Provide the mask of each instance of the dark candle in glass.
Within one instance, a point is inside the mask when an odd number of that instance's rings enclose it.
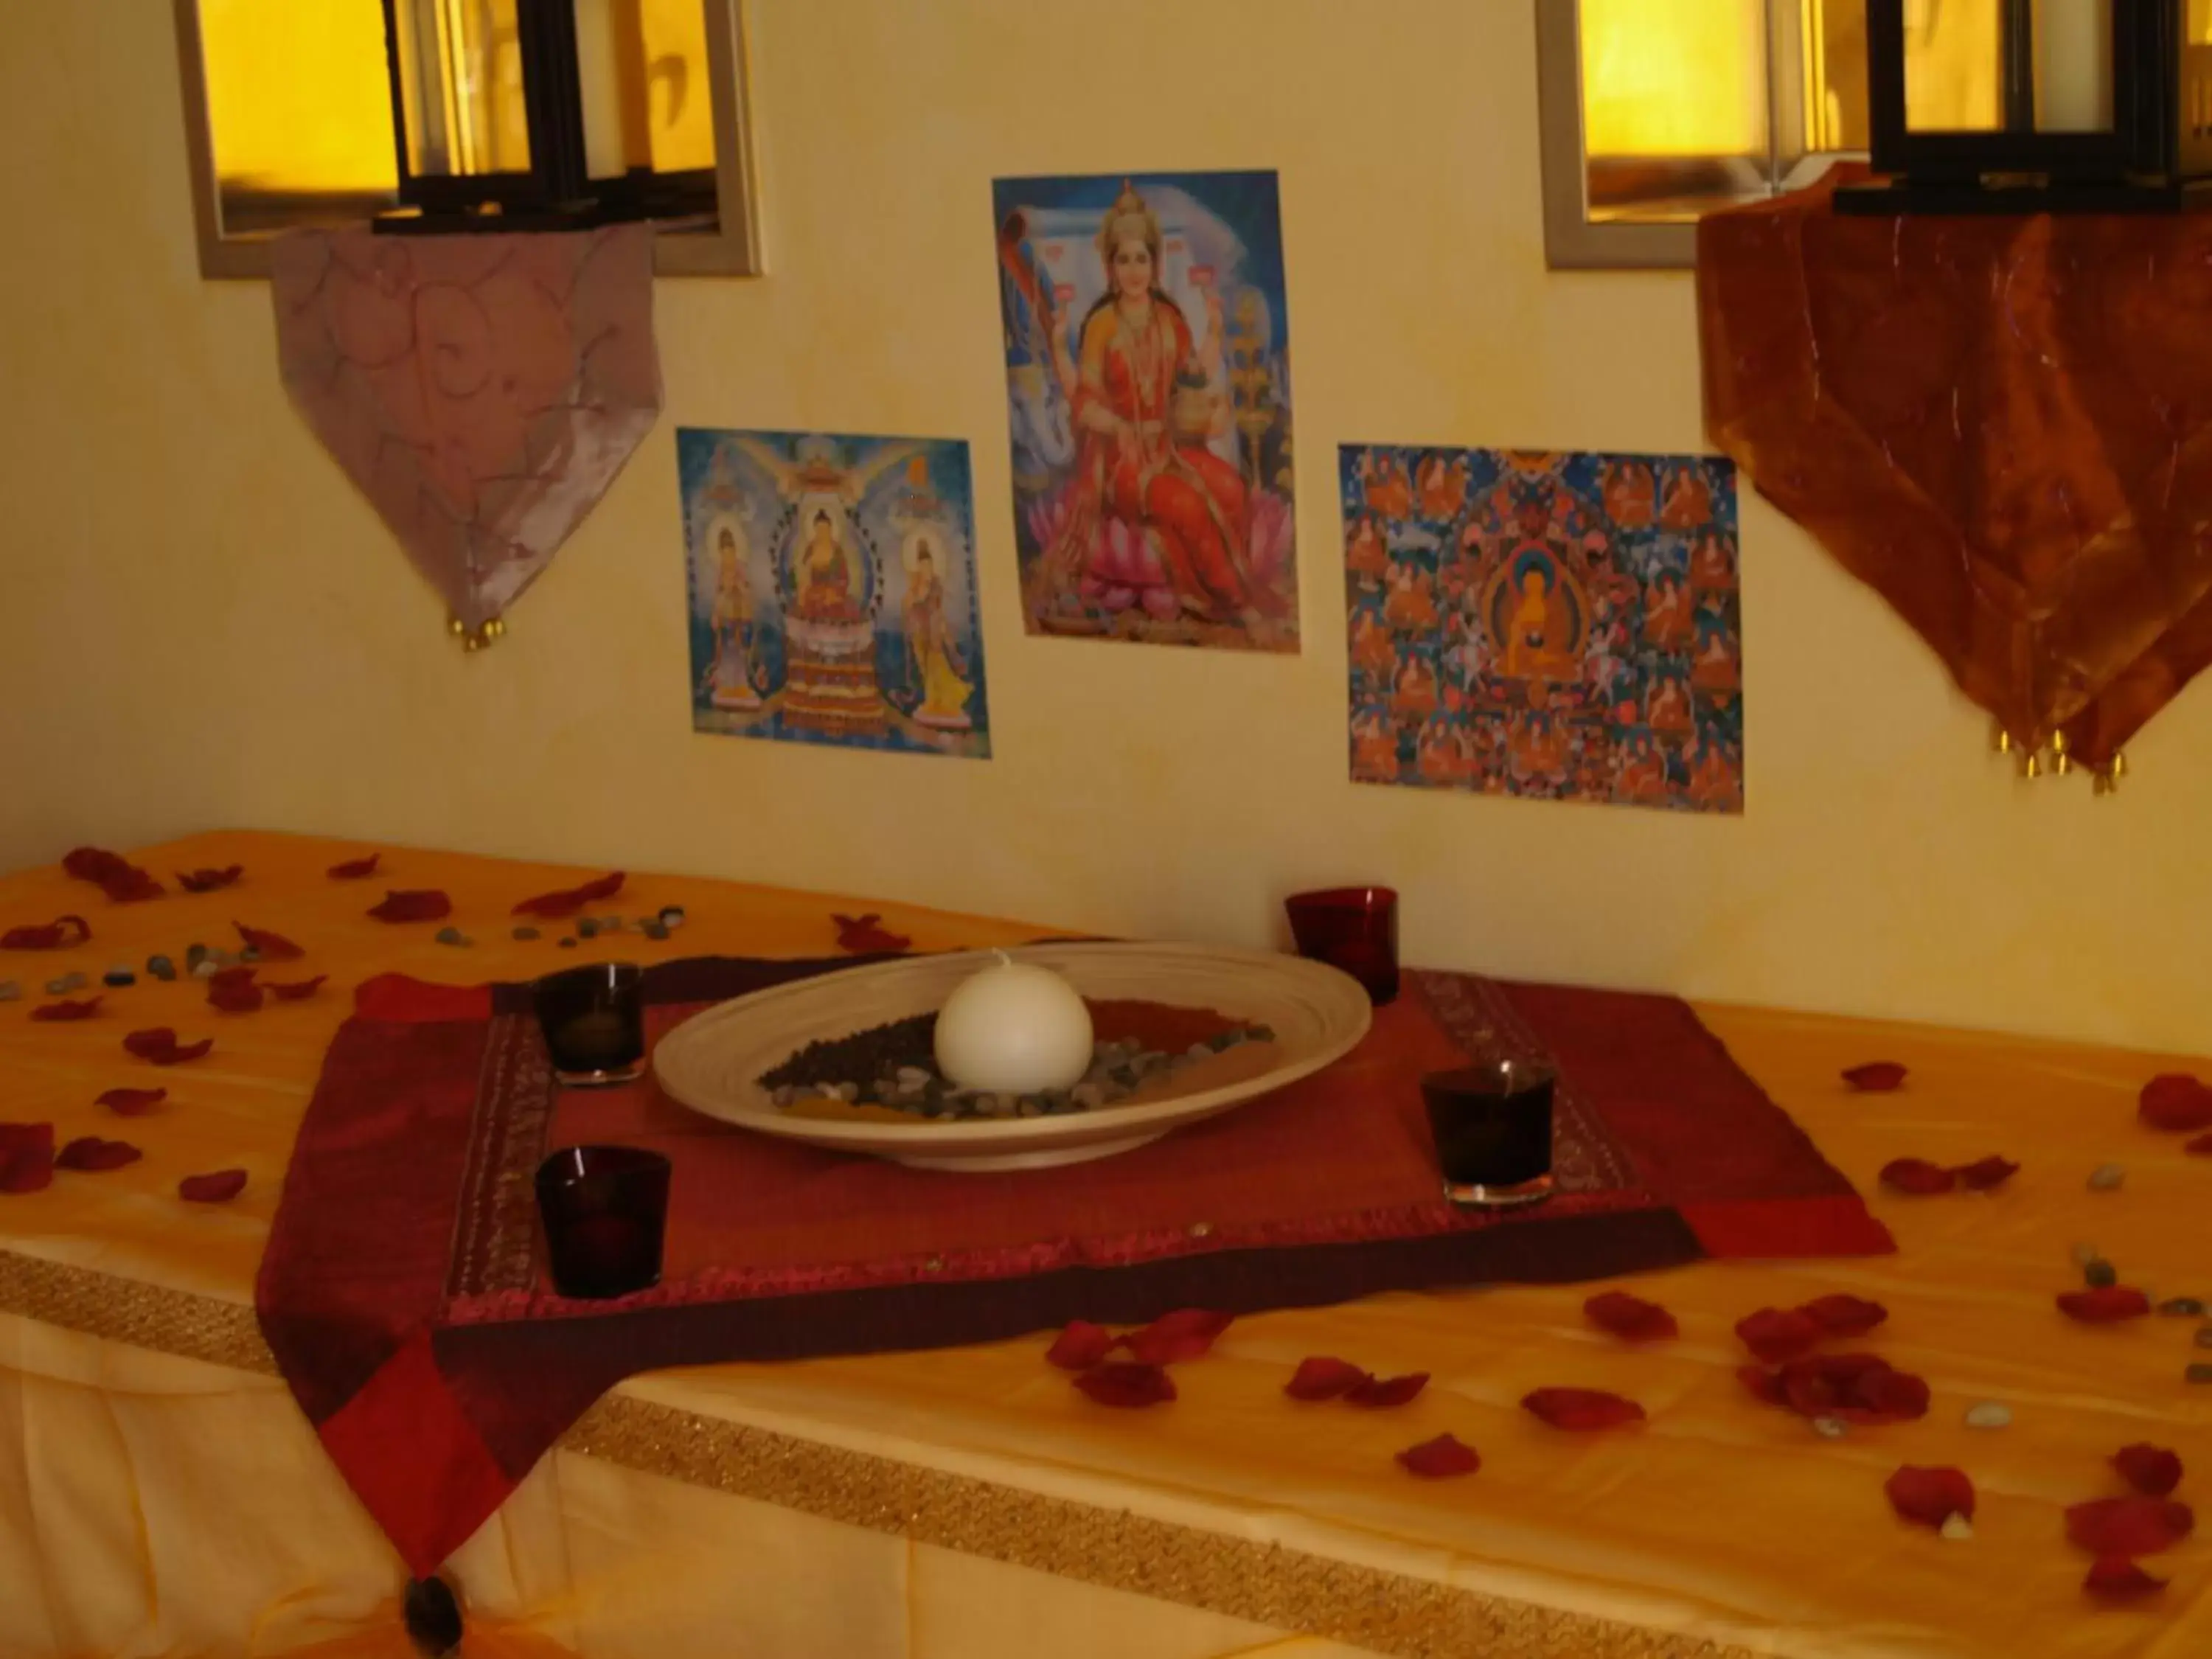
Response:
[[[1448,1198],[1455,1203],[1492,1208],[1540,1201],[1553,1191],[1553,1127],[1556,1073],[1547,1065],[1510,1059],[1425,1076],[1421,1086]]]
[[[1298,955],[1333,965],[1358,980],[1377,1006],[1394,1000],[1400,990],[1396,893],[1388,887],[1352,887],[1302,893],[1285,900],[1285,908]]]
[[[546,1158],[537,1172],[536,1188],[552,1276],[558,1293],[569,1297],[605,1298],[623,1296],[654,1285],[660,1277],[671,1166],[665,1156],[645,1149],[610,1146],[567,1147]]]
[[[569,1086],[592,1086],[634,1081],[643,1071],[645,1051],[641,969],[632,964],[608,963],[580,967],[543,977],[534,986],[535,1009],[557,1079]]]

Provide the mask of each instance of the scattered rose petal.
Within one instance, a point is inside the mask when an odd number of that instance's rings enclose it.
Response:
[[[287,982],[264,981],[261,988],[280,1001],[295,1001],[311,997],[327,979],[327,975],[319,975],[304,981]]]
[[[2066,1510],[2067,1535],[2073,1545],[2100,1556],[2133,1556],[2157,1553],[2186,1539],[2193,1529],[2193,1511],[2184,1503],[2144,1496],[2126,1496],[2094,1500],[2074,1505]]]
[[[2193,1133],[2212,1128],[2212,1089],[2192,1075],[2166,1073],[2154,1078],[2140,1091],[2138,1119],[2149,1127],[2166,1133]]]
[[[1176,1400],[1177,1392],[1172,1379],[1161,1366],[1144,1363],[1116,1362],[1098,1365],[1073,1378],[1073,1385],[1099,1405],[1124,1409],[1141,1408]]]
[[[1364,1382],[1372,1381],[1367,1372],[1343,1359],[1321,1355],[1303,1359],[1284,1391],[1295,1400],[1317,1401],[1338,1398]]]
[[[161,1027],[133,1031],[122,1039],[125,1050],[135,1056],[159,1066],[167,1066],[198,1059],[211,1050],[214,1040],[206,1037],[194,1043],[179,1045],[173,1028]]]
[[[1751,1314],[1737,1322],[1735,1332],[1759,1359],[1769,1364],[1783,1363],[1811,1350],[1827,1333],[1817,1320],[1803,1310],[1765,1308]]]
[[[2123,1554],[2100,1555],[2093,1564],[2084,1579],[2083,1589],[2091,1595],[2109,1601],[2131,1601],[2152,1595],[2166,1588],[2168,1581],[2149,1576],[2138,1564]]]
[[[895,933],[881,927],[879,915],[872,913],[856,917],[834,914],[831,919],[836,927],[839,949],[855,954],[890,954],[909,950],[912,941],[909,938]]]
[[[1906,1066],[1895,1062],[1880,1061],[1863,1064],[1845,1069],[1841,1075],[1846,1085],[1855,1092],[1889,1092],[1900,1088],[1908,1074]]]
[[[243,1169],[231,1169],[185,1177],[178,1183],[179,1196],[188,1201],[200,1203],[221,1203],[234,1198],[246,1186],[247,1176]]]
[[[1873,1425],[1917,1419],[1927,1414],[1931,1393],[1923,1378],[1898,1370],[1881,1356],[1865,1353],[1814,1354],[1793,1361],[1774,1371],[1748,1365],[1739,1370],[1738,1377],[1756,1397],[1812,1419],[1828,1418],[1855,1425]]]
[[[1114,1338],[1105,1328],[1085,1320],[1073,1320],[1062,1329],[1045,1354],[1048,1363],[1063,1369],[1081,1371],[1103,1362],[1115,1345]]]
[[[32,1020],[41,1022],[70,1022],[88,1018],[97,1013],[103,996],[96,994],[87,1000],[62,1000],[33,1007],[29,1016]]]
[[[1917,1375],[1890,1368],[1865,1374],[1856,1389],[1856,1405],[1838,1406],[1834,1413],[1850,1421],[1869,1425],[1916,1420],[1927,1415],[1932,1393],[1927,1382]]]
[[[1343,1397],[1346,1402],[1361,1407],[1377,1409],[1395,1407],[1407,1403],[1421,1394],[1430,1378],[1429,1372],[1407,1374],[1387,1379],[1363,1378],[1345,1392]]]
[[[1901,1466],[1887,1480],[1885,1489],[1893,1509],[1904,1519],[1939,1529],[1953,1514],[1972,1519],[1976,1505],[1976,1492],[1969,1476],[1955,1468]]]
[[[2123,1448],[2110,1459],[2112,1467],[2135,1491],[2148,1497],[2163,1498],[2178,1488],[2184,1474],[2183,1463],[2176,1452],[2140,1442]]]
[[[1451,1478],[1473,1474],[1481,1466],[1479,1454],[1447,1432],[1396,1453],[1396,1461],[1410,1473],[1425,1479]]]
[[[43,1189],[52,1183],[55,1156],[52,1125],[49,1122],[32,1123],[0,1123],[0,1194],[26,1194]]]
[[[130,864],[114,853],[96,848],[82,847],[72,850],[63,860],[64,870],[72,877],[98,884],[111,901],[119,902],[135,902],[161,896],[164,890],[146,871]]]
[[[1952,1191],[1958,1182],[1955,1172],[1921,1158],[1902,1158],[1885,1164],[1878,1175],[1881,1182],[1899,1192],[1914,1195],[1929,1195]]]
[[[256,970],[248,965],[220,969],[207,980],[209,1005],[223,1012],[240,1013],[258,1011],[264,1000],[263,989],[253,981]]]
[[[1188,1309],[1173,1311],[1124,1336],[1120,1341],[1139,1364],[1158,1366],[1196,1358],[1205,1354],[1232,1322],[1232,1316],[1203,1310]]]
[[[115,1170],[138,1160],[143,1154],[133,1145],[119,1140],[104,1139],[94,1135],[72,1139],[54,1157],[55,1168],[85,1172],[97,1172]]]
[[[1970,1190],[1981,1191],[1993,1190],[2005,1183],[2021,1166],[1998,1155],[1991,1155],[1972,1164],[1956,1167],[1951,1172],[1960,1185]]]
[[[98,1096],[95,1103],[106,1107],[121,1115],[134,1116],[144,1115],[166,1099],[167,1091],[164,1088],[146,1089],[113,1088]]]
[[[2185,1145],[2184,1152],[2191,1155],[2203,1157],[2212,1157],[2212,1133],[2208,1133],[2191,1139]]]
[[[66,948],[86,943],[92,936],[92,931],[83,918],[68,914],[48,924],[17,926],[0,934],[0,949],[20,950],[40,950]]]
[[[1827,1336],[1855,1337],[1865,1334],[1886,1322],[1887,1310],[1879,1303],[1844,1293],[1832,1293],[1802,1305],[1797,1310],[1814,1321]]]
[[[330,878],[337,880],[355,880],[367,878],[376,873],[380,861],[380,853],[338,863],[330,866],[326,873]]]
[[[261,958],[267,961],[295,960],[305,955],[303,948],[282,935],[235,921],[232,924],[246,946],[258,952]]]
[[[396,923],[434,920],[447,916],[452,908],[448,896],[440,890],[400,890],[388,891],[386,898],[367,912],[370,916],[386,922]]]
[[[1746,1365],[1739,1368],[1736,1374],[1739,1380],[1747,1390],[1766,1403],[1794,1409],[1784,1389],[1780,1371],[1757,1365]]]
[[[2150,1302],[2142,1291],[2129,1286],[2112,1285],[2063,1293],[2056,1297],[2057,1308],[2069,1317],[2084,1323],[2110,1323],[2141,1316],[2150,1312]]]
[[[617,871],[574,888],[547,892],[521,901],[512,908],[511,915],[556,919],[574,915],[592,902],[612,897],[621,890],[625,880],[625,872]]]
[[[1583,1304],[1584,1316],[1597,1327],[1624,1340],[1637,1342],[1671,1340],[1679,1335],[1679,1326],[1674,1316],[1664,1307],[1623,1291],[1611,1291],[1591,1297]]]
[[[1572,1388],[1543,1388],[1533,1391],[1522,1399],[1522,1407],[1554,1428],[1577,1432],[1598,1431],[1644,1420],[1645,1413],[1640,1404],[1609,1392]]]
[[[175,872],[178,884],[185,892],[198,894],[217,890],[235,884],[243,875],[243,865],[234,865],[222,868],[201,868],[187,872]]]

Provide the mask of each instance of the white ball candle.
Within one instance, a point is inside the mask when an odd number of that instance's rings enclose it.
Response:
[[[981,969],[955,988],[943,1006],[935,1027],[934,1051],[939,1070],[955,1085],[990,1092],[1023,1095],[1071,1086],[1083,1078],[1093,1057],[1093,1032],[1089,1010],[1073,988],[1060,975],[1041,966],[1017,962],[999,951],[997,964]]]

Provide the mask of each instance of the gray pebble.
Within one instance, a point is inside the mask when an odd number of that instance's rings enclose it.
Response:
[[[2125,1180],[2124,1166],[2116,1164],[2106,1164],[2097,1168],[2088,1177],[2087,1187],[2092,1191],[2111,1191],[2118,1189]]]
[[[1844,1437],[1849,1432],[1849,1425],[1844,1420],[1832,1416],[1818,1416],[1810,1420],[1814,1431],[1826,1438],[1836,1439]]]
[[[1941,1536],[1947,1540],[1956,1541],[1969,1540],[1973,1537],[1973,1529],[1971,1522],[1965,1515],[1954,1511],[1945,1518],[1940,1528]]]
[[[673,930],[683,926],[688,919],[684,907],[672,905],[665,907],[659,912],[658,920],[665,927]]]
[[[1200,1060],[1210,1057],[1215,1051],[1211,1044],[1206,1042],[1193,1043],[1186,1052],[1186,1058],[1194,1060]]]
[[[2086,1284],[2094,1288],[2107,1288],[2118,1284],[2118,1273],[2113,1265],[2101,1257],[2085,1264],[2083,1270],[2083,1277]]]
[[[192,976],[198,979],[210,979],[219,969],[219,965],[210,957],[204,957],[191,969]]]
[[[21,988],[19,983],[14,981],[0,981],[0,1002],[19,1000],[22,994]]]
[[[1044,1109],[1039,1102],[1032,1098],[1024,1098],[1018,1103],[1017,1114],[1021,1118],[1033,1118],[1042,1115]]]
[[[896,1079],[901,1087],[910,1090],[926,1089],[933,1076],[927,1070],[916,1066],[904,1066],[898,1069]]]
[[[842,1083],[836,1085],[830,1092],[838,1100],[849,1103],[858,1101],[860,1092],[859,1085],[850,1083]]]
[[[2189,1297],[2177,1297],[2158,1304],[2156,1310],[2161,1316],[2171,1317],[2202,1317],[2207,1311],[2206,1305],[2201,1299]]]
[[[2212,1324],[2198,1328],[2194,1339],[2195,1345],[2200,1347],[2212,1348]]]
[[[1082,1110],[1096,1109],[1103,1104],[1105,1097],[1103,1090],[1097,1084],[1087,1082],[1077,1085],[1070,1092],[1070,1098],[1076,1109]]]
[[[599,930],[599,925],[596,919],[587,916],[579,918],[574,924],[577,936],[586,939],[595,938]]]
[[[1964,1421],[1968,1427],[1979,1430],[2000,1430],[2010,1426],[2014,1414],[2008,1407],[1998,1401],[1983,1401],[1972,1406],[1965,1414]]]
[[[597,919],[599,928],[605,932],[620,932],[623,926],[623,919],[618,915],[602,915]]]
[[[249,946],[242,947],[237,954],[236,960],[241,963],[258,963],[261,958],[258,947]]]
[[[91,983],[88,975],[82,971],[71,971],[62,976],[60,982],[64,994],[85,988]]]
[[[209,947],[203,943],[194,942],[188,945],[185,956],[186,971],[194,970],[209,954]]]
[[[112,988],[119,988],[133,985],[136,981],[136,975],[131,969],[119,967],[108,969],[102,975],[102,984]]]
[[[2094,1243],[2081,1243],[2073,1247],[2071,1254],[2072,1260],[2077,1267],[2086,1268],[2091,1261],[2098,1259],[2101,1253]]]
[[[542,937],[539,928],[525,925],[513,927],[511,936],[514,939],[520,941],[534,941]]]
[[[797,1097],[797,1091],[792,1085],[782,1085],[775,1088],[771,1094],[771,1099],[775,1106],[780,1109],[788,1108]]]
[[[572,949],[576,947],[578,940],[574,936],[563,936],[557,942],[559,948]]]
[[[50,995],[65,995],[72,988],[66,977],[57,977],[46,981],[44,988],[46,993]]]
[[[468,945],[471,942],[455,927],[448,926],[439,929],[434,936],[434,942],[451,946],[460,946]]]
[[[156,954],[149,957],[147,963],[147,973],[155,979],[167,981],[174,981],[178,976],[176,966],[167,955]]]
[[[665,940],[669,936],[669,928],[655,918],[645,918],[639,922],[639,930],[647,939],[656,941]]]
[[[2192,1364],[2185,1370],[2185,1380],[2191,1384],[2212,1384],[2212,1364]]]
[[[219,969],[234,965],[240,961],[237,953],[219,947],[210,950],[205,959],[212,963]]]

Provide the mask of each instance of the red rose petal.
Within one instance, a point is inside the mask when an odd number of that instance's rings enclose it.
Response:
[[[1892,1160],[1879,1171],[1880,1182],[1899,1192],[1914,1195],[1929,1195],[1952,1191],[1959,1180],[1954,1171],[1919,1158],[1906,1158]]]
[[[1046,1358],[1049,1364],[1071,1370],[1083,1370],[1103,1362],[1115,1345],[1111,1334],[1102,1326],[1082,1320],[1073,1320],[1063,1328],[1047,1352]]]
[[[380,853],[332,865],[326,872],[330,878],[337,880],[354,880],[369,878],[376,872],[380,862]]]
[[[1891,1368],[1867,1374],[1857,1382],[1851,1402],[1838,1407],[1832,1413],[1853,1423],[1875,1425],[1920,1419],[1927,1414],[1932,1393],[1928,1383],[1918,1376]]]
[[[146,1089],[113,1088],[97,1096],[95,1103],[106,1106],[120,1115],[133,1116],[144,1115],[166,1099],[167,1091],[164,1088]]]
[[[187,872],[176,872],[176,879],[180,888],[188,893],[199,894],[220,890],[235,884],[243,875],[243,866],[235,864],[220,869],[203,868]]]
[[[1372,1380],[1364,1370],[1338,1358],[1318,1356],[1303,1359],[1284,1389],[1287,1395],[1304,1401],[1318,1401],[1336,1399],[1362,1382]]]
[[[2212,1089],[2191,1074],[2167,1074],[2156,1076],[2142,1087],[2139,1096],[2138,1119],[2149,1127],[2166,1133],[2194,1133],[2212,1127]]]
[[[1781,1372],[1759,1366],[1747,1365],[1739,1368],[1736,1373],[1739,1380],[1747,1389],[1765,1403],[1788,1407],[1791,1407]]]
[[[2115,1285],[2059,1294],[2056,1299],[2058,1309],[2074,1320],[2087,1323],[2110,1323],[2144,1316],[2150,1312],[2150,1304],[2143,1291],[2131,1287]]]
[[[1801,1305],[1797,1310],[1814,1321],[1829,1337],[1854,1337],[1864,1334],[1883,1323],[1888,1316],[1886,1308],[1879,1303],[1844,1293],[1832,1293]]]
[[[262,988],[251,981],[252,969],[242,970],[248,977],[225,981],[221,973],[209,980],[207,1000],[210,1006],[227,1013],[245,1013],[257,1011],[263,1006],[264,996]]]
[[[511,915],[556,919],[574,915],[591,903],[614,896],[623,888],[626,872],[614,872],[574,888],[548,892],[521,901],[514,907]]]
[[[247,1176],[243,1169],[231,1169],[184,1177],[178,1184],[179,1196],[188,1201],[200,1203],[221,1203],[234,1198],[246,1186]]]
[[[105,849],[86,846],[72,849],[61,861],[64,872],[72,878],[98,884],[113,874],[131,867],[118,854]]]
[[[100,886],[112,902],[126,902],[159,897],[164,890],[147,872],[130,864],[116,854],[100,848],[84,847],[73,849],[63,860],[64,870],[72,877]]]
[[[264,981],[261,988],[280,1001],[292,1001],[304,1000],[313,995],[329,976],[319,975],[304,981],[288,982]]]
[[[2084,1590],[2105,1601],[2121,1601],[2142,1598],[2166,1589],[2169,1581],[2151,1577],[2133,1560],[2121,1554],[2100,1555],[2093,1564],[2083,1581]]]
[[[1395,1407],[1411,1401],[1423,1391],[1431,1377],[1428,1372],[1406,1374],[1382,1381],[1368,1376],[1353,1384],[1342,1396],[1347,1403],[1375,1409]]]
[[[55,1156],[52,1125],[49,1122],[32,1123],[0,1123],[0,1193],[21,1194],[43,1189],[52,1183]]]
[[[295,960],[306,955],[302,947],[282,935],[234,921],[233,925],[246,946],[258,952],[261,958],[267,961]]]
[[[1073,1378],[1073,1385],[1099,1405],[1124,1409],[1141,1408],[1176,1400],[1176,1389],[1172,1379],[1161,1366],[1142,1363],[1116,1362],[1097,1366]]]
[[[1769,1364],[1782,1363],[1808,1352],[1827,1334],[1820,1322],[1803,1310],[1765,1308],[1751,1314],[1737,1322],[1735,1332],[1759,1359]]]
[[[1881,1356],[1866,1353],[1809,1355],[1770,1373],[1755,1367],[1742,1367],[1737,1374],[1747,1389],[1769,1403],[1782,1406],[1808,1419],[1832,1416],[1856,1424],[1871,1425],[1917,1419],[1926,1415],[1931,1394],[1923,1378],[1898,1370]]]
[[[2153,1498],[2166,1498],[2176,1489],[2183,1477],[2184,1467],[2177,1452],[2139,1442],[2123,1448],[2109,1459],[2113,1468],[2136,1492]]]
[[[909,938],[890,932],[879,925],[879,915],[872,913],[860,916],[831,915],[837,931],[839,949],[855,954],[890,954],[909,950],[912,941]]]
[[[1954,1513],[1971,1520],[1976,1508],[1976,1492],[1969,1476],[1955,1468],[1904,1466],[1893,1472],[1884,1486],[1894,1510],[1905,1520],[1938,1528]]]
[[[79,1000],[66,999],[33,1007],[30,1013],[30,1020],[40,1022],[70,1022],[88,1018],[97,1013],[103,996],[96,994],[89,998]]]
[[[88,1172],[112,1170],[137,1161],[143,1155],[141,1150],[128,1142],[88,1136],[71,1140],[54,1157],[55,1168]]]
[[[1135,1360],[1142,1364],[1162,1365],[1196,1358],[1205,1354],[1232,1322],[1232,1316],[1203,1310],[1188,1309],[1170,1312],[1120,1340]]]
[[[441,919],[451,912],[451,901],[442,890],[388,890],[386,897],[367,913],[374,918],[392,924]]]
[[[1888,1092],[1899,1089],[1908,1074],[1906,1066],[1895,1062],[1880,1061],[1863,1064],[1845,1069],[1840,1075],[1850,1089],[1856,1092]]]
[[[214,1040],[207,1037],[189,1045],[179,1045],[173,1028],[161,1027],[133,1031],[122,1039],[125,1050],[135,1056],[159,1066],[167,1066],[198,1059],[211,1050]]]
[[[2196,1138],[2186,1143],[2184,1149],[2186,1153],[2196,1156],[2212,1156],[2212,1133]]]
[[[1663,1306],[1622,1291],[1610,1291],[1589,1297],[1583,1305],[1584,1316],[1599,1328],[1624,1340],[1637,1342],[1671,1340],[1679,1335],[1678,1322]]]
[[[2067,1535],[2073,1545],[2100,1556],[2134,1556],[2160,1553],[2187,1538],[2194,1528],[2193,1512],[2186,1504],[2146,1496],[2129,1496],[2100,1499],[2073,1505],[2066,1510]]]
[[[1644,1420],[1646,1413],[1638,1403],[1610,1393],[1580,1388],[1540,1388],[1522,1397],[1522,1407],[1554,1428],[1577,1432],[1599,1431]]]
[[[1477,1452],[1447,1432],[1395,1454],[1397,1462],[1409,1472],[1425,1479],[1450,1478],[1469,1474],[1479,1469],[1481,1462]]]
[[[80,915],[66,915],[48,924],[17,926],[0,934],[0,949],[37,950],[67,948],[87,942],[93,935],[88,925]]]
[[[2002,1185],[2019,1171],[2020,1164],[1997,1155],[1991,1155],[1972,1164],[1956,1167],[1951,1171],[1960,1185],[1970,1190],[1981,1191],[1992,1190]]]

